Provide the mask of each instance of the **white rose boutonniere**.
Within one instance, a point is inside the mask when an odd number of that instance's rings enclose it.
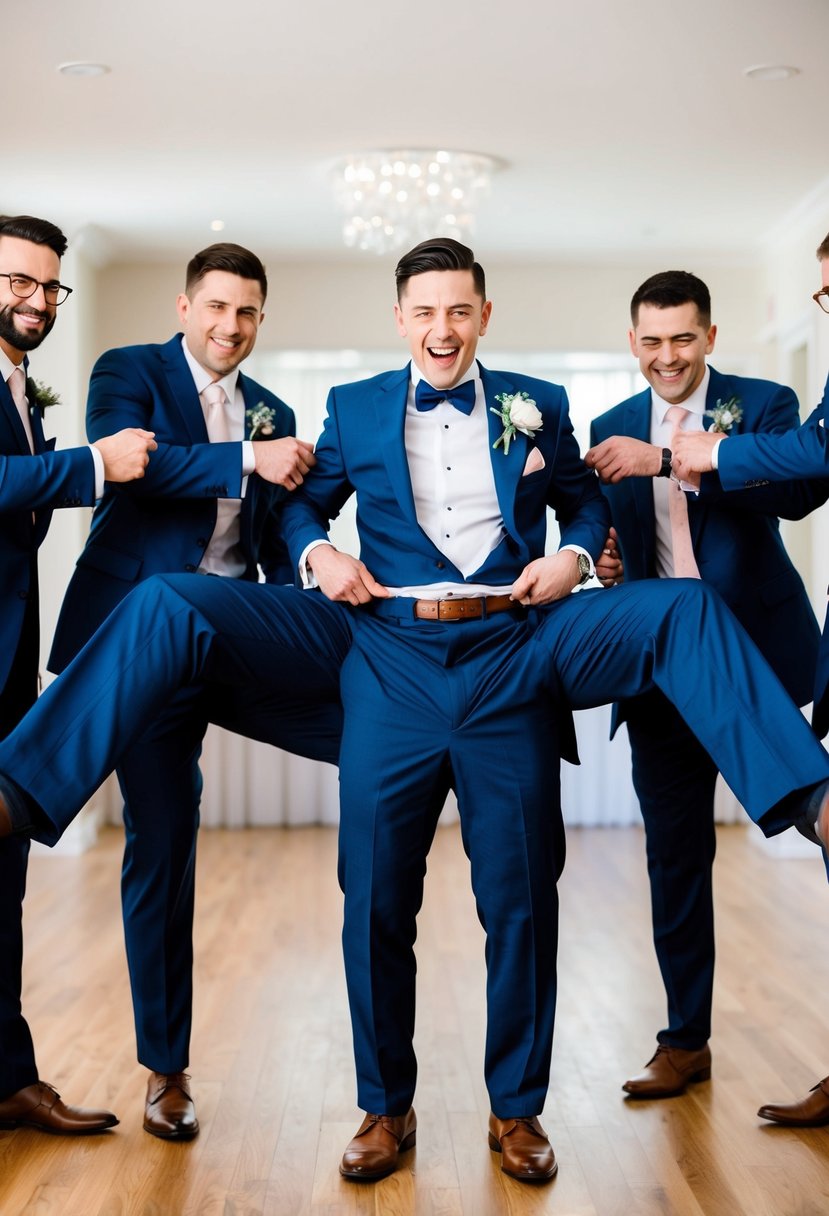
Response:
[[[710,430],[717,433],[728,434],[734,426],[740,422],[743,416],[743,412],[739,405],[739,398],[733,396],[723,403],[719,398],[713,409],[705,411],[705,416],[712,418],[712,425]]]
[[[274,431],[273,422],[275,415],[275,410],[266,406],[263,401],[253,408],[246,411],[246,417],[250,425],[250,439],[254,441],[259,435],[264,436],[272,435]]]
[[[25,390],[30,409],[38,409],[42,417],[46,408],[60,404],[60,398],[57,392],[47,385],[28,376],[26,380]]]
[[[491,412],[500,417],[504,430],[492,446],[496,447],[503,443],[505,455],[508,455],[510,443],[518,431],[531,438],[543,425],[543,418],[534,400],[530,398],[528,393],[522,391],[514,394],[498,394],[495,399],[500,403],[501,408],[490,407]]]

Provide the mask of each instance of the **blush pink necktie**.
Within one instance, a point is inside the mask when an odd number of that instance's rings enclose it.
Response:
[[[227,398],[226,392],[222,386],[214,382],[206,387],[202,393],[206,408],[205,413],[208,435],[211,442],[227,442],[230,438],[228,421],[225,409]]]
[[[694,554],[689,524],[686,495],[677,481],[671,479],[668,488],[668,498],[674,571],[674,577],[701,578]],[[673,424],[672,438],[677,435],[690,411],[680,406],[671,406],[666,412],[665,418]]]
[[[21,419],[28,443],[30,452],[34,452],[34,446],[25,387],[25,373],[22,367],[16,367],[7,383]]]

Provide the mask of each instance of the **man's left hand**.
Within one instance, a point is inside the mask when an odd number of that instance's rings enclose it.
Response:
[[[577,553],[571,550],[563,550],[559,553],[534,560],[526,566],[511,588],[511,598],[527,606],[537,606],[547,604],[566,597],[580,581]]]
[[[644,441],[626,436],[612,436],[589,450],[584,458],[587,465],[595,469],[604,484],[615,483],[629,477],[654,477],[659,475],[662,465],[662,449]]]

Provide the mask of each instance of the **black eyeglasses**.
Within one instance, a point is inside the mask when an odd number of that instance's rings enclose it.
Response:
[[[829,285],[814,294],[812,298],[824,312],[829,313]]]
[[[39,286],[43,288],[45,300],[47,304],[58,306],[65,302],[73,289],[55,281],[42,282],[24,274],[0,272],[0,277],[8,278],[11,292],[20,299],[27,299],[34,295]]]

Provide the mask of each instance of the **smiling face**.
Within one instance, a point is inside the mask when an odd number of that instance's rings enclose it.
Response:
[[[435,388],[448,389],[459,383],[473,363],[479,338],[486,332],[492,305],[476,292],[472,271],[466,270],[436,270],[414,275],[408,281],[395,311],[398,333],[407,339],[412,359],[426,380]]]
[[[635,328],[629,331],[629,340],[632,352],[638,359],[642,373],[659,397],[676,405],[687,399],[700,384],[705,373],[705,356],[713,351],[716,335],[716,326],[705,327],[701,322],[697,306],[691,301],[675,307],[661,308],[647,304],[640,305]]]
[[[0,278],[0,346],[14,363],[19,365],[25,353],[38,347],[53,327],[56,317],[56,305],[47,303],[44,296],[43,288],[39,286],[31,297],[23,300],[13,294],[8,278]],[[60,259],[50,247],[27,240],[5,235],[0,237],[0,272],[26,275],[40,282],[55,282],[59,281]]]
[[[259,282],[226,271],[212,270],[196,283],[189,295],[182,293],[177,300],[177,310],[190,353],[216,380],[224,377],[236,368],[253,350],[260,324],[264,317],[263,309],[264,300]]]

